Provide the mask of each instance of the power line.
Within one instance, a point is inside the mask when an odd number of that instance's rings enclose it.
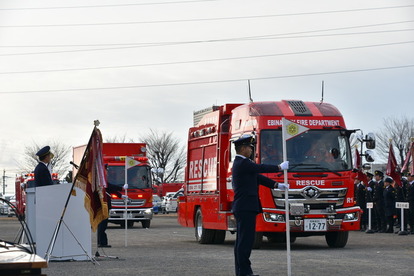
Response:
[[[252,77],[239,79],[217,80],[209,81],[187,82],[156,84],[143,85],[121,86],[106,87],[84,88],[53,89],[49,90],[34,90],[12,91],[8,91],[0,92],[0,94],[20,94],[43,93],[50,93],[69,92],[90,91],[120,89],[127,89],[148,88],[159,87],[178,86],[191,85],[206,84],[225,83],[246,81],[247,79],[252,80],[261,80],[278,79],[289,78],[304,77],[324,75],[342,74],[349,73],[353,73],[375,71],[385,70],[400,69],[410,68],[414,67],[414,64],[407,65],[395,66],[386,67],[359,69],[325,72],[310,73],[304,74],[285,75],[266,77]]]
[[[108,66],[88,67],[80,68],[57,69],[22,71],[18,71],[0,72],[0,75],[13,74],[45,73],[58,72],[82,71],[89,70],[117,69],[153,66],[175,65],[182,64],[200,63],[207,62],[212,62],[232,60],[247,59],[260,58],[292,55],[305,54],[327,52],[347,50],[360,49],[376,47],[380,47],[398,45],[409,44],[414,43],[414,41],[403,41],[400,42],[366,45],[346,47],[326,49],[314,50],[303,51],[283,53],[265,54],[261,55],[245,56],[232,57],[222,58],[209,59],[193,60],[186,61],[166,62],[128,65]]]
[[[26,25],[0,25],[0,28],[24,28],[65,27],[101,26],[112,25],[124,25],[147,24],[170,23],[212,21],[231,20],[250,19],[265,18],[294,16],[313,15],[327,14],[340,13],[357,12],[371,10],[393,9],[396,8],[407,8],[414,7],[414,5],[407,5],[403,6],[396,6],[386,7],[368,8],[341,10],[322,11],[312,12],[294,13],[284,14],[259,15],[243,16],[225,17],[207,18],[180,19],[170,20],[165,20],[143,21],[114,22],[90,23],[83,23],[61,24],[48,24]]]
[[[155,47],[166,46],[181,45],[192,44],[207,43],[228,42],[245,41],[262,40],[285,39],[305,38],[318,37],[341,36],[374,34],[383,33],[398,32],[413,31],[414,29],[410,28],[410,29],[389,30],[379,31],[356,32],[352,33],[323,34],[315,35],[289,36],[286,34],[282,34],[270,36],[257,36],[237,38],[219,39],[189,41],[175,42],[163,42],[151,44],[140,44],[131,46],[115,47],[104,48],[82,49],[70,50],[50,51],[36,52],[14,53],[0,54],[0,56],[14,56],[31,55],[52,54],[69,53],[98,51],[119,50],[148,47]],[[320,30],[316,31],[298,32],[301,33],[307,33],[322,32]],[[347,27],[349,28],[354,28],[356,27]],[[322,30],[323,31],[329,31],[327,30]]]
[[[380,23],[373,24],[344,27],[313,30],[275,34],[261,35],[241,37],[232,38],[218,39],[195,41],[183,41],[151,42],[129,43],[111,43],[89,44],[74,44],[36,45],[0,45],[0,48],[36,48],[43,47],[41,48],[50,47],[86,47],[109,46],[123,46],[136,45],[148,47],[149,46],[160,46],[192,43],[207,42],[213,41],[213,42],[245,40],[250,39],[260,39],[292,35],[312,33],[325,32],[333,31],[354,29],[384,26],[391,25],[395,25],[409,23],[413,23],[414,20],[408,20],[404,21],[400,21]],[[398,30],[392,30],[395,31],[400,31]]]
[[[180,1],[160,2],[138,3],[117,4],[101,5],[73,6],[51,7],[33,7],[11,8],[0,8],[0,11],[5,11],[32,10],[41,10],[62,9],[75,9],[96,8],[105,8],[129,6],[151,6],[155,5],[176,4],[182,4],[191,3],[189,4],[200,2],[210,2],[219,1],[217,0],[194,0],[190,1]]]

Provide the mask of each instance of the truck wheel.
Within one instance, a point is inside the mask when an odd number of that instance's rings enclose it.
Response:
[[[329,247],[334,248],[343,248],[347,244],[349,232],[347,231],[343,231],[345,232],[330,232],[326,233],[325,238],[327,243]]]
[[[225,240],[226,232],[225,230],[215,230],[214,238],[213,243],[216,244],[223,244]]]
[[[127,221],[127,227],[129,228],[133,228],[134,222],[135,221]]]
[[[261,247],[263,240],[263,232],[256,232],[255,234],[255,238],[252,249],[259,249]]]
[[[141,221],[142,227],[143,228],[150,228],[151,220],[143,220]]]
[[[215,232],[215,230],[209,229],[205,229],[203,226],[203,219],[201,209],[198,209],[196,213],[195,228],[195,236],[197,241],[201,244],[210,244],[214,242]]]

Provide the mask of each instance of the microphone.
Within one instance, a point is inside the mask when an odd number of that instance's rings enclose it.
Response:
[[[77,169],[79,169],[79,166],[71,161],[70,162],[71,166],[72,165]]]

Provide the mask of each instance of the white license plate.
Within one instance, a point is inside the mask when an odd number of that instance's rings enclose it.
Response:
[[[305,219],[304,222],[304,231],[326,231],[327,229],[327,224],[326,219]]]

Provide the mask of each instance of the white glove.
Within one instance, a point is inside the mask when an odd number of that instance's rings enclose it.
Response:
[[[289,184],[282,183],[278,183],[278,189],[283,190],[281,191],[288,190],[289,190]]]
[[[128,184],[124,184],[123,187],[124,190],[128,189]]]
[[[372,188],[371,187],[367,187],[367,189],[370,193],[372,190]]]
[[[123,198],[121,199],[128,199],[128,196],[124,195],[120,196]]]
[[[289,161],[285,161],[281,163],[280,162],[279,166],[281,169],[282,170],[287,170],[289,167]]]

